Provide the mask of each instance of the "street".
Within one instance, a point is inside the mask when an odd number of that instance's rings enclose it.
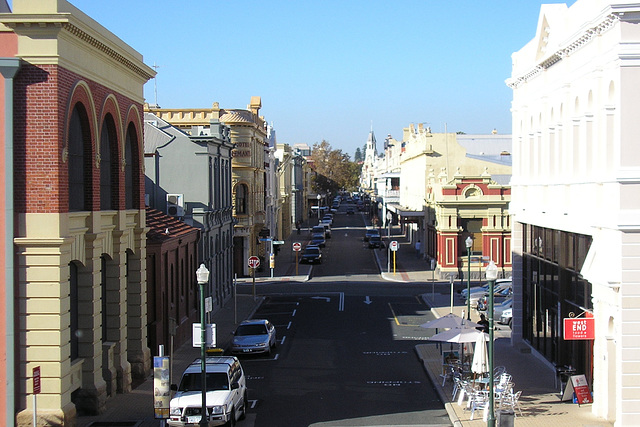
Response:
[[[434,332],[418,326],[434,317],[418,295],[428,290],[425,284],[399,284],[380,280],[372,252],[363,241],[365,229],[363,215],[335,215],[333,233],[323,250],[323,264],[314,266],[311,280],[305,283],[261,284],[257,292],[267,298],[253,317],[269,319],[277,327],[278,347],[271,357],[245,357],[241,360],[247,376],[250,405],[244,425],[266,426],[399,425],[450,425],[449,419],[415,353],[415,346]],[[238,286],[239,293],[251,293],[250,285]]]

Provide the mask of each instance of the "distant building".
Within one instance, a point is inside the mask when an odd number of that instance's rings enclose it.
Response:
[[[510,153],[511,135],[457,135],[452,133],[438,134],[420,124],[416,128],[413,124],[404,129],[401,149],[396,152],[400,159],[399,188],[399,203],[385,203],[387,209],[402,226],[404,231],[414,241],[421,240],[424,258],[436,260],[436,274],[443,279],[468,277],[469,271],[474,280],[482,279],[484,273],[483,266],[489,258],[500,268],[500,276],[511,276],[511,241],[508,207],[510,200],[511,157]],[[465,241],[468,237],[472,237],[471,256],[471,265]]]
[[[218,310],[232,294],[233,278],[233,211],[231,185],[231,154],[233,146],[230,139],[230,129],[215,119],[206,126],[194,125],[188,134],[173,126],[157,116],[148,112],[145,115],[145,166],[146,194],[149,206],[201,230],[196,252],[190,250],[190,259],[172,269],[165,258],[153,258],[154,270],[169,269],[165,273],[174,286],[167,288],[167,315],[175,325],[178,335],[194,313],[198,312],[198,304],[189,304],[181,311],[176,311],[180,301],[190,300],[194,293],[199,294],[194,272],[202,262],[210,270],[210,282],[205,288],[205,297],[212,297],[212,310]],[[173,255],[173,260],[184,255]]]
[[[584,374],[593,393],[592,413],[619,426],[638,425],[640,413],[640,357],[638,333],[640,275],[640,232],[640,157],[638,153],[638,124],[640,72],[638,33],[640,6],[632,1],[576,0],[570,8],[565,4],[542,5],[534,38],[512,55],[512,74],[507,83],[513,90],[513,194],[510,211],[513,216],[514,285],[513,342],[527,344],[548,362],[549,372],[536,374],[553,376],[556,368],[571,365],[577,374]],[[570,340],[571,331],[564,326],[573,319],[585,319],[593,323],[590,334]]]
[[[263,260],[262,266],[268,255],[268,248],[260,239],[269,237],[271,229],[267,221],[267,208],[268,196],[267,191],[268,169],[273,167],[270,156],[266,121],[258,114],[262,105],[260,96],[253,96],[247,109],[222,109],[216,101],[211,108],[171,109],[148,106],[147,111],[154,114],[166,122],[188,134],[192,134],[193,130],[209,126],[211,122],[220,123],[230,128],[230,138],[234,147],[232,151],[232,196],[234,225],[233,246],[234,250],[233,261],[234,273],[244,277],[250,274],[247,259],[253,255],[260,256]]]
[[[151,368],[150,350],[147,345],[146,250],[143,160],[143,86],[155,73],[143,63],[141,55],[65,0],[13,0],[13,13],[0,13],[0,64],[4,78],[0,97],[11,110],[0,115],[0,128],[13,144],[13,187],[5,200],[8,204],[14,187],[12,211],[4,219],[15,222],[13,241],[9,240],[16,282],[2,282],[9,299],[4,317],[14,323],[5,325],[8,371],[4,392],[7,416],[2,425],[31,425],[33,413],[32,370],[39,367],[42,387],[37,406],[38,425],[74,425],[77,414],[101,413],[111,395],[130,392],[134,378],[147,378]],[[10,79],[16,63],[10,59],[20,59],[19,70]]]

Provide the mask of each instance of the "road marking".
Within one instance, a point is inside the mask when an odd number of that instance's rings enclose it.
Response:
[[[264,378],[264,376],[246,376],[246,379],[249,380],[263,380]]]
[[[386,356],[397,355],[403,355],[409,353],[405,351],[366,351],[362,353],[365,355]]]
[[[286,336],[283,336],[280,342],[280,344],[283,344],[285,342]]]
[[[399,387],[403,385],[407,385],[420,384],[422,383],[419,381],[415,381],[393,380],[384,380],[382,381],[369,381],[365,382],[368,384],[375,385],[381,385],[385,387]]]
[[[290,321],[287,326],[287,330],[289,330],[291,328],[292,322]]]
[[[316,299],[317,300],[321,299],[327,302],[330,302],[331,298],[329,297],[314,296],[313,298],[312,296],[312,299]]]
[[[249,400],[250,404],[250,406],[248,406],[252,409],[256,409],[255,408],[258,402],[258,400]]]
[[[400,325],[400,323],[395,313],[391,304],[392,303],[388,303],[388,305],[392,313],[393,317],[395,321],[398,326]]]
[[[279,353],[278,353],[274,356],[273,360],[278,360],[279,357]]]
[[[339,307],[339,311],[344,311],[344,293],[342,292],[338,294],[340,295]]]
[[[364,303],[368,305],[372,303],[372,302],[369,296],[366,296]]]
[[[293,314],[292,312],[292,317],[295,317],[297,309],[294,309]]]

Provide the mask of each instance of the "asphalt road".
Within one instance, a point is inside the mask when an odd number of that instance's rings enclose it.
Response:
[[[277,326],[278,347],[271,357],[247,357],[241,359],[247,377],[250,405],[246,419],[239,425],[254,426],[299,426],[450,425],[449,419],[413,349],[433,332],[418,326],[434,317],[418,295],[427,291],[425,285],[407,285],[381,281],[372,253],[362,240],[365,230],[364,217],[357,215],[336,215],[332,235],[323,251],[323,264],[314,267],[311,280],[305,283],[261,284],[257,292],[267,298],[253,318],[267,318]],[[239,287],[238,292],[250,292],[248,288]]]

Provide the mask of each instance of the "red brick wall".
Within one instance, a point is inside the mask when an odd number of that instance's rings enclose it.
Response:
[[[62,157],[69,119],[74,106],[80,101],[88,113],[91,144],[91,157],[84,160],[91,171],[90,195],[92,210],[100,210],[100,176],[95,164],[96,143],[105,115],[110,112],[116,123],[119,145],[117,163],[118,176],[116,180],[120,189],[118,200],[118,209],[125,209],[124,186],[124,172],[120,166],[128,120],[133,122],[137,131],[138,150],[142,150],[142,131],[139,125],[142,121],[143,106],[122,95],[56,65],[46,65],[36,66],[25,64],[15,78],[15,129],[14,133],[16,213],[47,213],[68,211],[68,178],[67,163],[62,161]],[[144,209],[144,183],[142,165],[142,154],[137,155],[138,166],[134,184],[138,191],[134,198],[137,208]],[[94,129],[96,122],[99,129]]]

